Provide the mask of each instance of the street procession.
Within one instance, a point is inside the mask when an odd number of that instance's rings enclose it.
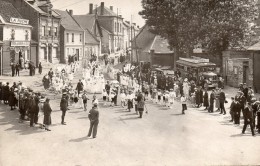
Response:
[[[259,165],[260,159],[256,154],[260,149],[260,74],[257,69],[260,64],[259,25],[260,0],[245,1],[239,0],[235,2],[231,1],[165,1],[161,0],[116,2],[111,0],[104,2],[94,1],[58,0],[0,0],[0,166],[17,165],[116,165],[234,165]]]

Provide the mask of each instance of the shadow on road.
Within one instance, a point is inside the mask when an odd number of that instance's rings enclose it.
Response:
[[[126,116],[137,115],[136,113],[131,113],[122,115],[120,116]]]
[[[241,134],[236,134],[229,136],[232,137],[245,137],[243,136],[253,137],[251,133],[249,132],[244,134],[239,133]],[[256,134],[255,136],[260,136],[258,133],[258,135]]]
[[[179,113],[177,114],[170,114],[173,116],[177,116],[184,115],[186,114]]]
[[[140,116],[138,116],[134,117],[122,118],[120,116],[120,121],[131,120],[141,119],[138,117]]]
[[[86,140],[88,140],[88,136],[85,136],[80,138],[74,139],[69,140],[69,142],[82,142]]]
[[[87,117],[79,117],[81,118],[76,118],[79,119],[90,119]]]

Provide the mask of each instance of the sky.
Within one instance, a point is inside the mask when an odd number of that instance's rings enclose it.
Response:
[[[111,6],[113,6],[113,9],[116,14],[117,9],[118,7],[119,14],[123,17],[125,21],[131,21],[131,14],[132,16],[132,21],[141,27],[145,24],[145,20],[137,13],[142,10],[141,0],[51,0],[54,9],[66,10],[73,10],[74,15],[87,14],[89,11],[89,3],[93,3],[94,7],[94,9],[97,4],[99,7],[101,2],[104,2],[105,6],[109,8]]]

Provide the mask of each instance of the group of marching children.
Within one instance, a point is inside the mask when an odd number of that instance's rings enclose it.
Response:
[[[163,90],[154,88],[150,91],[151,99],[153,103],[156,103],[160,105],[164,105],[164,106],[169,108],[171,109],[174,102],[179,96],[176,96],[176,91],[175,93],[173,89],[170,89],[170,91],[166,90]]]

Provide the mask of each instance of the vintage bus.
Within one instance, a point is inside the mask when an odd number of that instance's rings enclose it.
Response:
[[[176,63],[176,67],[178,71],[180,71],[182,77],[186,77],[190,79],[192,79],[197,82],[200,81],[202,81],[204,78],[209,79],[210,79],[213,84],[213,82],[215,83],[210,86],[215,87],[218,85],[216,84],[218,77],[217,78],[216,68],[216,64],[214,63],[209,62],[209,59],[207,59],[196,57],[192,57],[190,58],[179,58],[179,59]]]

